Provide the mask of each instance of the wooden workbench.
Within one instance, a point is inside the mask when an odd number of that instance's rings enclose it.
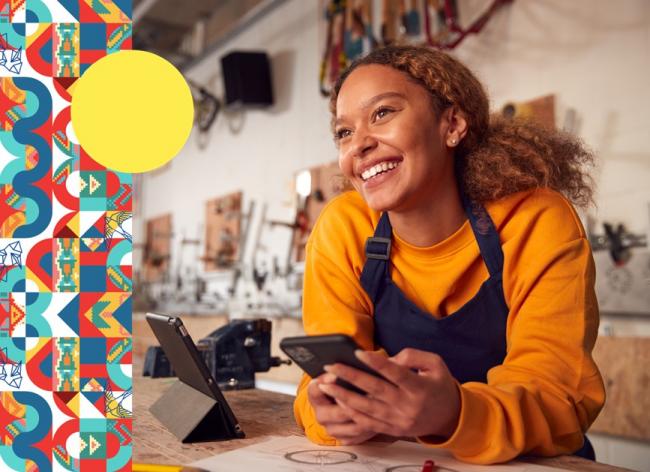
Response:
[[[158,379],[142,378],[137,372],[133,380],[134,385],[133,462],[176,464],[185,464],[214,455],[260,442],[273,435],[279,436],[302,435],[293,418],[292,408],[293,396],[258,390],[246,390],[223,392],[226,398],[246,434],[246,438],[227,441],[190,444],[182,444],[151,415],[149,408],[176,379]],[[623,469],[570,456],[549,459],[532,458],[525,461],[547,466],[585,472],[625,471]]]
[[[140,377],[134,379],[134,408],[133,435],[134,439],[133,462],[177,464],[185,464],[220,453],[257,443],[272,435],[302,435],[294,420],[291,405],[292,397],[282,394],[258,390],[244,390],[223,392],[226,399],[246,434],[246,438],[227,441],[218,441],[190,444],[182,444],[149,413],[149,408],[176,379],[153,379]]]

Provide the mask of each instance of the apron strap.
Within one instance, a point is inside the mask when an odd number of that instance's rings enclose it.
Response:
[[[365,248],[366,260],[360,278],[360,283],[375,305],[377,298],[385,280],[390,277],[389,267],[392,236],[392,228],[386,211],[381,216],[373,236],[366,240]],[[461,193],[463,205],[479,247],[483,259],[491,277],[501,277],[504,257],[498,233],[490,216],[482,205],[470,201],[465,194]]]
[[[381,288],[385,279],[389,276],[389,264],[391,245],[392,228],[388,217],[388,213],[384,212],[381,216],[373,236],[367,239],[365,246],[366,261],[360,277],[361,284],[373,303],[375,304]]]
[[[463,204],[482,256],[491,277],[501,276],[502,272],[504,257],[498,232],[490,216],[483,206],[477,203],[471,202],[465,194],[461,193]]]

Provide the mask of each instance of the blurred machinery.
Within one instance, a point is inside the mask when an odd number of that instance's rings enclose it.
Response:
[[[593,220],[588,220],[588,236],[593,251],[607,250],[613,262],[617,266],[623,266],[630,260],[632,248],[644,248],[648,246],[648,235],[644,234],[636,234],[628,231],[622,223],[615,226],[607,222],[603,222],[603,234],[595,234],[593,228],[594,224]]]
[[[593,252],[596,269],[596,290],[600,311],[609,315],[621,315],[650,316],[650,250],[648,243],[650,239],[650,223],[647,233],[629,231],[624,224],[602,223],[602,232],[598,232],[598,228],[594,217],[587,217],[587,233]]]

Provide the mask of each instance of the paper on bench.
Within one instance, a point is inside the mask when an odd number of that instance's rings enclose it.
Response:
[[[287,437],[272,437],[267,441],[214,456],[190,464],[213,472],[249,471],[272,472],[308,472],[312,471],[361,472],[420,472],[423,462],[429,459],[434,461],[439,472],[557,472],[566,469],[560,469],[520,462],[487,466],[479,466],[461,462],[455,459],[446,451],[428,448],[420,444],[403,441],[392,443],[371,442],[360,446],[329,447],[316,445],[303,437],[291,436]]]

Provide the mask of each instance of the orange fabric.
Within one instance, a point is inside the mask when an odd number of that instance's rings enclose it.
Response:
[[[575,451],[581,446],[584,432],[594,420],[604,403],[604,385],[591,353],[597,335],[598,310],[594,289],[595,275],[592,254],[583,228],[571,204],[558,193],[546,188],[518,193],[485,205],[499,232],[504,253],[503,288],[509,311],[507,323],[507,355],[503,363],[489,370],[487,384],[472,382],[461,385],[461,409],[459,425],[453,435],[442,444],[431,438],[417,438],[427,445],[449,449],[459,459],[479,463],[504,462],[524,453],[551,456]],[[374,350],[372,304],[359,282],[365,258],[363,250],[366,238],[372,235],[380,215],[368,208],[357,192],[348,192],[331,201],[321,214],[307,245],[304,285],[303,321],[306,334],[344,333],[351,335],[363,349]],[[467,220],[453,235],[432,247],[422,248],[411,246],[394,234],[391,258],[393,280],[410,300],[426,311],[441,317],[454,312],[475,295],[488,275],[470,226]],[[311,440],[323,444],[337,444],[315,419],[305,388],[310,379],[306,375],[300,384],[294,407],[296,419]]]

